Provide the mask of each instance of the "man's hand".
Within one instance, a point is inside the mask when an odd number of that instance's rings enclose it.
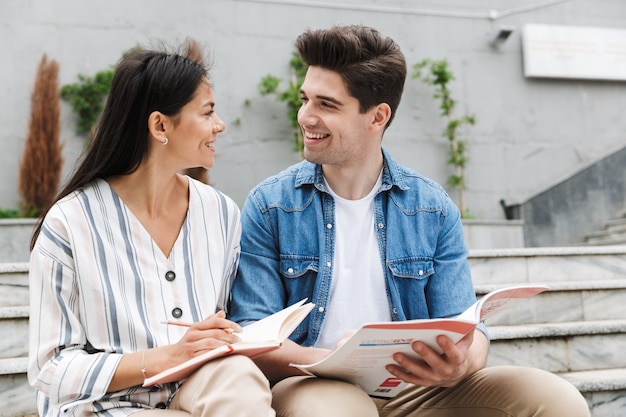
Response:
[[[397,352],[394,357],[398,364],[387,365],[386,369],[395,376],[406,382],[425,387],[436,386],[450,387],[455,385],[470,374],[485,366],[488,348],[488,340],[482,332],[476,330],[467,335],[455,344],[447,336],[439,336],[436,342],[444,353],[440,354],[421,342],[414,342],[412,348],[422,359],[412,358]]]

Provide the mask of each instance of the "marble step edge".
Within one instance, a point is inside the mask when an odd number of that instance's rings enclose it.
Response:
[[[29,268],[29,262],[0,262],[0,274],[5,273],[27,273]]]
[[[626,279],[606,279],[604,280],[567,281],[551,282],[542,282],[519,284],[522,285],[547,285],[550,292],[563,291],[572,291],[603,290],[626,289]],[[494,290],[513,286],[510,284],[476,284],[474,287],[477,295],[484,295]]]
[[[27,372],[28,364],[28,357],[17,357],[13,358],[0,358],[0,375],[5,375],[24,374]]]
[[[609,245],[622,244],[626,244],[626,234],[618,235],[611,234],[604,237],[597,237],[587,238],[586,243],[590,245]]]
[[[29,318],[29,306],[9,306],[5,307],[0,307],[0,320],[4,319]]]
[[[613,236],[618,237],[623,237],[626,232],[623,226],[618,227],[616,226],[612,228],[589,233],[584,236],[588,240],[599,238],[601,239],[607,237]]]
[[[557,256],[586,256],[609,255],[626,255],[626,245],[609,245],[605,246],[573,246],[551,247],[534,247],[512,248],[486,249],[470,249],[468,255],[469,259],[476,258],[522,257]]]
[[[507,257],[526,257],[549,256],[573,256],[577,255],[582,256],[611,255],[626,255],[626,244],[622,245],[592,246],[573,246],[551,247],[533,247],[511,248],[489,249],[470,249],[468,256],[470,259],[474,258]],[[28,262],[0,262],[0,273],[21,272],[28,272]]]
[[[491,326],[487,323],[489,333],[491,341],[502,341],[518,339],[558,337],[588,336],[614,334],[626,334],[626,319],[616,319],[612,320],[578,321],[571,322],[551,323],[526,324],[508,325],[497,325]]]
[[[600,255],[626,255],[626,245],[609,245],[601,247],[575,246],[551,247],[533,247],[511,248],[487,249],[469,249],[468,258],[501,257],[525,257],[548,256],[569,256],[576,255],[583,256],[587,255],[591,256]],[[0,262],[0,273],[13,272],[28,272],[29,262]]]
[[[555,373],[570,382],[581,392],[592,392],[615,391],[626,390],[626,368],[615,368],[611,369],[591,370],[560,373]]]

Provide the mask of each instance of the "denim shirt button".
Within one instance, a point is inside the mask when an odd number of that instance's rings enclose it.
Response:
[[[294,271],[293,268],[288,268],[287,272],[290,274],[293,274]]]
[[[324,313],[324,307],[319,307],[318,310],[318,312],[322,313],[323,311]]]
[[[418,275],[422,276],[424,274],[423,270],[419,270],[418,273]]]
[[[331,267],[331,262],[327,262],[326,266],[327,264],[327,267]]]
[[[384,229],[384,223],[379,223],[378,226],[378,228],[382,229],[383,227]]]
[[[332,229],[333,225],[332,227],[332,223],[331,225],[330,223],[326,225],[327,229]]]

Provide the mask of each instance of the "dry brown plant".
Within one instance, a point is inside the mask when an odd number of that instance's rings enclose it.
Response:
[[[39,65],[31,98],[31,112],[24,150],[20,166],[18,186],[21,197],[21,211],[23,216],[28,217],[36,216],[53,202],[58,190],[63,162],[62,151],[62,146],[60,142],[60,91],[58,83],[59,64],[54,60],[49,60],[44,53]]]

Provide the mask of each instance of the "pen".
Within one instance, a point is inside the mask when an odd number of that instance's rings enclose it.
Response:
[[[192,323],[177,321],[167,320],[169,321],[164,321],[160,322],[163,324],[172,325],[178,326],[189,327],[193,324]],[[235,331],[231,328],[224,328],[223,331],[229,334],[233,334],[234,332]]]
[[[168,320],[169,321],[164,321],[160,322],[163,324],[172,325],[178,326],[189,327],[193,324],[191,323],[176,321]]]

